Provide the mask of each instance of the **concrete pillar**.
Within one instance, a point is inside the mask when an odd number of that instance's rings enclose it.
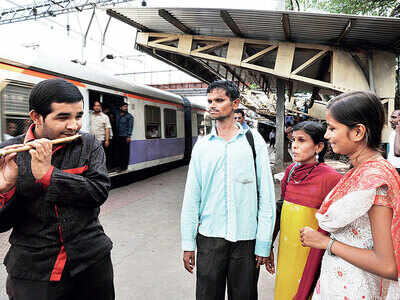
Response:
[[[277,92],[276,115],[276,143],[275,172],[280,172],[284,170],[284,152],[288,150],[285,148],[285,135],[284,131],[285,127],[284,120],[285,122],[285,81],[278,78],[276,81]]]

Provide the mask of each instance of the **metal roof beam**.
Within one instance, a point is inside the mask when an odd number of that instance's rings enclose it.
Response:
[[[159,16],[161,17],[174,26],[183,32],[187,34],[195,35],[194,31],[185,25],[171,14],[166,10],[164,9],[160,9],[158,12]]]
[[[347,24],[345,28],[344,28],[336,42],[336,45],[339,45],[351,30],[353,26],[355,21],[354,19],[350,19]]]
[[[288,14],[282,14],[281,21],[283,28],[286,40],[289,41],[291,40],[291,34],[290,23]]]
[[[145,26],[142,25],[120,14],[110,9],[109,9],[106,11],[108,15],[117,19],[123,22],[136,28],[141,31],[148,32],[152,32],[152,30],[151,30]]]
[[[245,37],[241,31],[238,26],[232,18],[230,14],[225,10],[221,10],[220,13],[220,15],[224,22],[231,30],[237,37]]]
[[[140,45],[136,44],[136,48],[140,51],[144,52],[154,57],[159,59],[168,64],[182,71],[187,73],[195,78],[196,78],[203,82],[210,83],[218,79],[218,77],[196,61],[196,60],[190,57],[186,57],[172,53],[160,50],[152,49],[147,48]]]
[[[250,63],[248,58],[243,58],[244,44],[253,44],[255,40],[233,37],[201,36],[194,36],[182,34],[150,33],[139,32],[137,36],[136,43],[154,50],[161,50],[171,52],[182,56],[205,60],[218,64],[222,64],[227,72],[224,77],[230,78],[231,74],[235,79],[243,77],[233,68],[242,68],[268,76],[297,81],[308,86],[316,86],[325,89],[343,92],[368,89],[368,83],[365,77],[360,72],[359,66],[348,54],[347,50],[336,47],[313,44],[286,42],[267,41],[257,40],[258,44],[266,48],[260,52],[272,51],[273,47],[277,49],[276,55],[270,57],[274,66],[275,67],[271,67],[269,62],[262,61],[258,64]],[[197,42],[203,40],[207,42],[212,41],[213,46],[219,42],[227,43],[226,56],[213,51],[209,53],[196,52],[195,46]],[[319,50],[315,55],[310,58],[305,62],[299,60],[295,61],[297,51],[304,51],[304,49]],[[178,39],[178,47],[171,47],[152,41],[155,38],[169,38],[174,39]],[[326,62],[326,68],[320,69],[320,74],[315,74],[314,69],[308,70],[317,61],[324,65]],[[395,55],[388,55],[380,59],[389,63],[393,60]],[[260,86],[265,88],[264,79],[257,75],[257,81]],[[390,96],[392,92],[391,87],[385,88],[384,92]],[[191,71],[191,67],[183,66],[184,69]],[[349,82],[348,78],[354,78],[354,82]],[[246,79],[240,79],[245,83]],[[250,60],[254,59],[253,55]],[[201,77],[201,73],[197,73]]]

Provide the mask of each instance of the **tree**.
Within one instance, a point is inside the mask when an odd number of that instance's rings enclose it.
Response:
[[[400,17],[400,2],[397,0],[296,0],[298,3],[299,10],[305,11],[309,11],[313,9],[321,10],[332,13],[339,13],[361,15],[373,15],[377,16]],[[293,0],[288,0],[288,8],[294,10]]]

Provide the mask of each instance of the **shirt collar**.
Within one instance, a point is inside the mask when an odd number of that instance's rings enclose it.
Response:
[[[210,140],[212,138],[216,138],[218,136],[216,127],[215,125],[212,129],[208,139]],[[245,134],[245,131],[239,122],[236,122],[236,125],[239,129],[238,135]]]
[[[25,136],[24,143],[27,143],[32,141],[36,139],[35,134],[34,136],[34,132],[35,124],[31,124],[27,131],[26,135]]]

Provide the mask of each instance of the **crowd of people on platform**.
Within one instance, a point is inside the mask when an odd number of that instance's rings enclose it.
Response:
[[[230,300],[258,300],[259,271],[263,265],[270,274],[276,273],[274,299],[387,299],[400,299],[399,275],[400,265],[400,180],[396,158],[400,153],[400,111],[393,112],[391,119],[395,134],[390,137],[387,161],[379,152],[386,114],[379,99],[372,92],[353,92],[341,94],[329,102],[325,123],[306,121],[291,125],[291,146],[294,162],[286,169],[281,188],[281,200],[276,201],[267,145],[262,136],[245,123],[243,111],[238,110],[240,93],[233,81],[219,80],[208,85],[207,94],[210,117],[217,122],[209,134],[201,137],[194,146],[187,176],[181,215],[181,232],[184,268],[191,273],[196,269],[196,300],[224,300],[226,291]],[[50,140],[73,137],[81,130],[83,111],[83,96],[73,84],[61,79],[48,79],[39,83],[33,88],[29,98],[31,124],[24,135],[14,136],[12,123],[8,124],[11,138],[0,145],[3,150],[18,149],[23,144],[32,147],[28,152],[12,153],[0,156],[0,233],[12,229],[10,240],[11,246],[4,260],[8,273],[6,288],[10,300],[98,299],[115,300],[113,267],[110,255],[112,243],[98,220],[100,206],[107,200],[110,182],[107,170],[107,153],[114,140],[120,156],[122,169],[128,164],[133,122],[126,103],[122,103],[118,112],[102,111],[101,102],[95,101],[90,119],[92,134],[81,133],[80,137],[67,144],[52,145]],[[352,168],[343,176],[324,162],[328,142],[334,152],[348,157]],[[280,235],[276,266],[273,247],[278,231]],[[156,128],[148,133],[157,136]]]
[[[375,94],[368,92],[353,92],[341,94],[329,102],[325,123],[313,121],[293,122],[286,120],[287,135],[290,140],[294,163],[287,168],[281,186],[281,200],[276,202],[266,142],[256,130],[245,128],[241,123],[242,116],[236,111],[239,104],[239,92],[234,82],[221,80],[211,83],[207,91],[210,117],[217,122],[210,134],[202,138],[194,147],[188,171],[181,216],[181,233],[184,268],[192,274],[196,265],[196,300],[224,300],[226,288],[229,299],[258,299],[257,284],[261,265],[265,265],[267,271],[276,275],[274,299],[294,299],[298,300],[319,299],[400,299],[400,287],[398,282],[400,267],[400,178],[393,158],[400,154],[400,136],[394,135],[389,142],[389,160],[384,159],[380,151],[385,114],[382,104]],[[352,168],[343,176],[323,161],[329,142],[334,152],[348,157]],[[399,114],[396,110],[392,116],[393,128],[400,133]],[[280,231],[276,267],[272,244]],[[275,132],[270,132],[270,146],[274,146]]]

